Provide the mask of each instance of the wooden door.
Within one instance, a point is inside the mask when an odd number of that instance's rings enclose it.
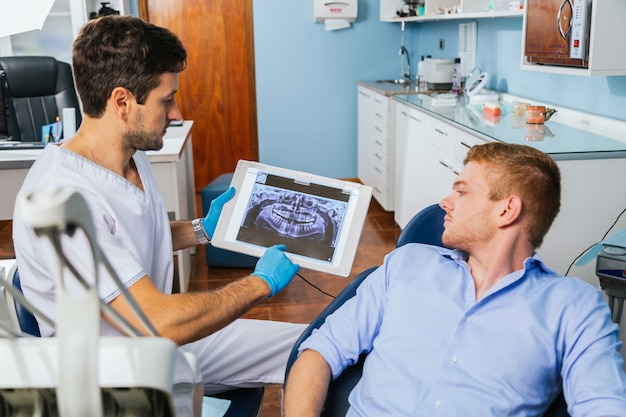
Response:
[[[139,0],[140,17],[159,26],[167,27],[180,37],[188,52],[187,68],[181,75],[177,100],[184,118],[195,121],[192,132],[193,138],[196,191],[200,191],[204,186],[222,173],[233,171],[239,159],[258,160],[258,146],[254,62],[252,0]]]
[[[527,8],[526,25],[525,54],[528,62],[539,63],[545,63],[559,65],[585,66],[581,59],[570,59],[570,28],[573,9],[571,0],[527,0],[525,7]]]

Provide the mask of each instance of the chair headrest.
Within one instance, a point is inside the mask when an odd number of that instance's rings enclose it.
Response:
[[[52,57],[40,56],[20,56],[16,57],[0,57],[0,68],[4,70],[10,96],[15,98],[30,97],[48,96],[56,94],[57,90],[58,66],[58,61]]]

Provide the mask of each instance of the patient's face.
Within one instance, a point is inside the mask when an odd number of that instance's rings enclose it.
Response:
[[[489,188],[485,179],[486,166],[473,162],[469,162],[454,182],[452,193],[441,201],[441,205],[446,211],[442,241],[446,246],[463,250],[469,252],[477,245],[482,245],[493,237],[498,228],[495,222],[497,218],[497,203],[489,199]]]

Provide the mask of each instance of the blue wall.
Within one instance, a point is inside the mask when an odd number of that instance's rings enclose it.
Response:
[[[349,29],[326,31],[324,25],[313,23],[313,0],[256,0],[253,2],[259,149],[259,158],[261,162],[336,178],[356,177],[356,147],[357,99],[356,80],[363,79],[394,78],[400,73],[399,49],[401,33],[399,24],[383,24],[379,22],[378,0],[359,0],[358,20]]]
[[[535,72],[521,69],[522,27],[522,18],[477,19],[477,66],[491,75],[487,88],[582,111],[626,121],[626,76],[599,77],[577,76]],[[458,56],[458,24],[466,21],[428,22],[409,25],[408,30],[417,33],[414,54],[419,55],[430,54],[434,57],[451,58]],[[445,50],[440,52],[438,48],[440,38],[445,38]]]
[[[398,77],[400,69],[398,52],[401,36],[399,23],[379,22],[379,0],[360,0],[358,21],[351,28],[327,33],[323,24],[313,24],[313,1],[254,0],[254,28],[260,161],[266,163],[337,178],[356,178],[356,81]],[[491,74],[489,88],[534,100],[546,102],[612,118],[626,120],[626,77],[590,77],[540,73],[521,70],[522,18],[477,19],[477,65]],[[458,56],[458,26],[463,20],[407,24],[405,43],[411,54],[413,74],[420,55],[431,55],[438,58],[452,58]],[[439,38],[445,39],[445,50],[439,51]]]

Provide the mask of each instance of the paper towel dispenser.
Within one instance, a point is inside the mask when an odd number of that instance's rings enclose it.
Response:
[[[340,20],[349,22],[353,22],[356,20],[358,9],[358,0],[333,1],[323,0],[314,0],[314,19],[315,23],[324,23],[330,20]]]

